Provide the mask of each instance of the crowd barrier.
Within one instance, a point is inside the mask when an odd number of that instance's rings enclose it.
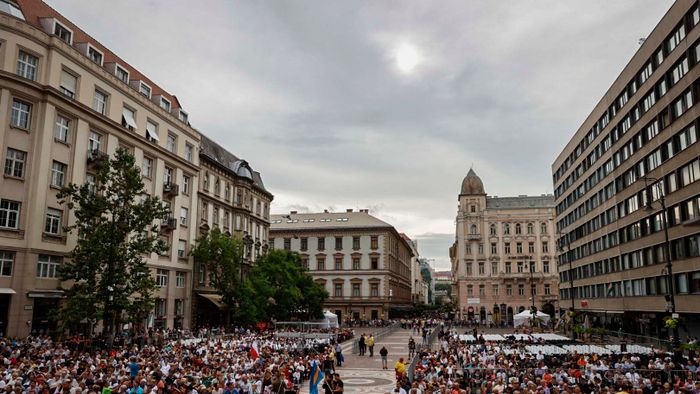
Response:
[[[415,372],[415,368],[419,359],[420,349],[432,349],[432,344],[438,336],[440,331],[438,326],[434,326],[430,335],[426,339],[426,343],[419,346],[417,345],[418,350],[412,359],[409,365],[407,374],[410,382],[414,382]],[[449,332],[451,326],[445,329],[445,332]]]
[[[392,324],[372,333],[375,339],[375,343],[379,342],[380,340],[394,332],[400,325],[400,323],[396,322]],[[352,351],[353,354],[359,354],[359,338],[353,340]]]

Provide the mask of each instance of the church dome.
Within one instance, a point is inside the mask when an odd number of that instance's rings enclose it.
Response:
[[[482,180],[476,174],[471,168],[467,175],[463,180],[461,190],[461,195],[482,195],[486,194],[484,188]]]

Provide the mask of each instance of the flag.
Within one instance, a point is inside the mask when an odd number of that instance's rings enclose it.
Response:
[[[607,290],[606,288],[607,297],[613,297],[615,294],[615,288],[613,284],[614,283],[608,283],[606,284]]]
[[[324,379],[324,375],[320,368],[319,369],[318,360],[313,360],[310,375],[310,389],[309,394],[318,394],[318,384]]]
[[[250,358],[256,361],[259,356],[259,353],[257,341],[254,341],[251,347],[250,352]]]

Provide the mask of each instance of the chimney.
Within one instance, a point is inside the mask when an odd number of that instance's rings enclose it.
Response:
[[[346,213],[352,213],[353,211],[353,209],[346,209]]]
[[[326,209],[324,209],[324,213],[328,213],[330,212]]]
[[[296,214],[299,212],[295,210],[292,211],[290,211],[290,214]]]

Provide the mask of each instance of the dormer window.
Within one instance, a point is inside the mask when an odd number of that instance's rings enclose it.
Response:
[[[129,72],[124,68],[118,65],[116,65],[115,70],[115,75],[121,80],[125,83],[129,84]]]
[[[163,97],[161,97],[160,100],[160,107],[166,111],[169,112],[171,111],[171,105],[170,101]]]
[[[150,99],[151,97],[151,91],[152,93],[151,87],[144,83],[145,82],[140,82],[139,85],[139,92]]]
[[[22,12],[18,6],[14,3],[6,0],[0,0],[0,12],[2,12],[18,18],[22,20],[26,20]]]
[[[98,50],[94,47],[88,44],[87,52],[87,56],[94,62],[102,67],[103,63],[104,57],[102,52]]]
[[[181,109],[180,108],[178,115],[178,119],[183,122],[187,123],[188,121],[188,114],[184,111]]]
[[[69,45],[73,43],[72,42],[73,35],[72,31],[57,21],[55,21],[54,25],[53,34],[63,41],[69,44]]]

